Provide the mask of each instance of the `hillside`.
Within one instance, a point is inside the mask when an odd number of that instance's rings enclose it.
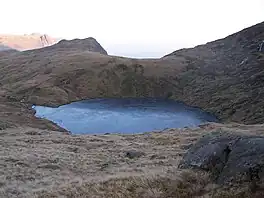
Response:
[[[140,60],[117,57],[107,56],[103,48],[99,48],[99,53],[95,52],[91,52],[91,42],[95,44],[95,39],[88,38],[83,40],[62,41],[52,46],[39,49],[3,55],[0,60],[0,101],[5,101],[9,104],[14,104],[22,106],[23,110],[26,105],[24,112],[28,112],[28,106],[34,104],[55,106],[82,99],[98,97],[123,97],[168,96],[172,90],[178,91],[178,87],[170,83],[168,77],[172,72],[176,75],[180,71],[182,66],[174,66],[176,61],[163,60]],[[4,116],[2,121],[13,122],[14,126],[24,124],[32,126],[35,121],[29,122],[34,118],[32,114],[22,117],[15,114],[17,108],[9,108],[13,116]],[[179,58],[176,62],[181,62],[183,58]],[[43,123],[40,127],[44,127]],[[99,46],[100,44],[94,45]]]
[[[58,42],[59,40],[60,39],[52,38],[51,36],[44,34],[40,34],[32,33],[34,34],[26,35],[28,34],[22,35],[0,35],[0,45],[4,45],[9,48],[21,51],[27,50],[40,48],[52,45]]]
[[[0,164],[1,177],[0,186],[0,197],[75,197],[79,198],[90,197],[155,197],[159,198],[176,197],[213,197],[217,198],[230,197],[252,197],[252,190],[240,183],[238,187],[227,188],[213,184],[214,180],[205,172],[177,169],[179,162],[188,150],[200,137],[212,132],[218,132],[237,133],[251,135],[258,135],[256,139],[264,138],[263,124],[255,125],[246,125],[226,122],[233,121],[244,123],[263,123],[264,119],[263,110],[264,78],[263,74],[264,56],[262,45],[264,38],[264,23],[260,23],[225,38],[189,49],[178,50],[160,59],[132,59],[120,57],[108,56],[100,44],[92,38],[82,40],[62,41],[54,45],[39,49],[20,52],[8,52],[0,54],[0,151],[1,155]],[[48,120],[35,118],[32,104],[56,106],[79,100],[98,97],[156,97],[173,98],[200,107],[217,115],[225,123],[221,124],[214,123],[201,125],[196,128],[172,129],[135,135],[72,135]],[[263,198],[263,193],[258,195]]]
[[[102,54],[90,52],[90,38],[83,40],[62,41],[55,45],[40,49],[28,51],[3,57],[0,61],[0,84],[2,92],[5,96],[10,95],[18,101],[22,100],[30,104],[34,104],[54,106],[63,104],[78,100],[99,97],[170,97],[204,109],[215,114],[224,121],[233,121],[243,123],[260,123],[264,122],[263,109],[264,105],[263,96],[263,52],[258,51],[264,37],[264,23],[260,23],[225,38],[189,49],[182,49],[160,59],[146,59],[140,60],[109,56],[105,55],[103,49],[99,48]]]
[[[263,123],[264,119],[264,110],[263,112],[264,102],[262,99],[264,96],[264,75],[263,71],[264,63],[264,49],[261,47],[264,41],[264,22],[245,29],[239,32],[222,39],[202,45],[196,47],[192,49],[184,49],[176,51],[164,57],[163,60],[173,60],[174,58],[183,57],[189,62],[185,72],[183,72],[178,76],[180,80],[182,89],[182,94],[175,96],[179,99],[191,105],[198,106],[209,111],[213,112],[220,117],[225,120],[247,123]]]
[[[0,44],[0,52],[5,51],[13,50],[13,49],[7,46]]]

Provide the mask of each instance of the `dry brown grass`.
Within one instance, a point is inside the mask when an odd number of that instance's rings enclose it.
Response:
[[[178,51],[172,56],[157,60],[139,60],[119,57],[107,56],[73,48],[48,48],[18,53],[2,54],[0,60],[0,108],[1,128],[5,129],[0,131],[0,197],[77,197],[115,197],[120,198],[151,197],[155,198],[176,197],[202,197],[229,198],[263,197],[260,191],[253,195],[247,186],[241,186],[225,189],[213,185],[206,174],[198,172],[182,172],[176,169],[180,160],[188,147],[196,141],[203,134],[219,129],[230,132],[239,132],[249,134],[263,134],[263,125],[248,126],[235,124],[213,124],[194,129],[168,129],[161,133],[155,132],[138,135],[81,135],[77,136],[59,133],[59,128],[51,123],[44,120],[36,119],[26,105],[35,103],[42,105],[60,105],[78,100],[97,97],[165,97],[169,96],[192,105],[198,106],[215,113],[225,120],[232,120],[248,123],[261,123],[263,119],[263,101],[261,97],[263,85],[262,74],[263,57],[250,56],[245,63],[241,64],[251,52],[252,46],[257,44],[259,38],[263,35],[262,31],[253,31],[263,27],[263,23],[249,31],[244,31],[226,39],[214,42],[192,49]],[[125,156],[125,152],[132,149],[145,153],[138,158],[130,159]],[[253,40],[246,33],[251,32],[260,32],[258,39],[255,35]],[[24,126],[20,128],[6,129],[10,125]],[[244,43],[236,41],[242,39]]]
[[[251,192],[249,186],[245,185],[233,187],[224,187],[213,184],[208,174],[204,172],[188,170],[179,170],[175,169],[171,171],[163,172],[162,175],[152,175],[133,176],[121,178],[113,178],[95,183],[69,184],[57,189],[48,192],[44,190],[34,194],[34,198],[55,198],[59,197],[76,198],[91,198],[89,197],[98,198],[254,198],[262,198],[264,195],[264,191],[262,190],[255,193]]]
[[[160,138],[154,138],[160,136],[160,132],[137,135],[69,135],[54,131],[43,130],[31,128],[14,128],[0,131],[0,171],[1,175],[0,179],[1,183],[0,188],[1,195],[9,197],[31,197],[33,192],[38,192],[42,190],[49,191],[52,189],[58,189],[62,186],[74,183],[90,183],[93,181],[104,181],[108,178],[128,178],[143,175],[153,175],[160,174],[165,170],[176,168],[184,150],[180,148],[178,141],[169,145],[165,144],[160,144]],[[145,153],[138,158],[131,159],[127,158],[125,154],[130,150],[137,150]],[[171,138],[179,139],[180,135],[178,130],[170,130],[166,136],[169,140]],[[190,143],[186,136],[182,136],[181,142],[184,144]],[[182,131],[182,135],[189,132]]]
[[[222,190],[210,183],[210,180],[207,174],[200,172],[184,171],[177,169],[178,164],[189,145],[193,143],[204,134],[217,130],[229,131],[233,131],[250,134],[264,134],[263,125],[257,125],[251,126],[232,124],[227,125],[217,124],[204,125],[199,128],[187,129],[169,129],[162,132],[154,132],[135,135],[69,135],[54,131],[42,130],[34,128],[17,128],[0,130],[0,197],[19,197],[23,198],[28,197],[74,197],[78,198],[85,197],[99,197],[118,198],[129,197],[133,198],[138,197],[154,197],[158,198],[173,197],[215,197],[220,198],[235,195],[238,197],[243,193],[249,193],[248,187],[240,187],[236,189]],[[132,150],[137,150],[144,153],[142,156],[131,159],[126,156],[126,152]]]
[[[110,198],[108,197],[119,198],[139,198],[137,197],[148,198],[188,198],[200,196],[206,193],[205,188],[210,182],[208,175],[204,173],[198,172],[186,171],[180,172],[176,170],[167,173],[163,173],[163,175],[147,176],[141,176],[122,178],[118,178],[110,179],[106,181],[102,182],[98,182],[97,184],[91,183],[87,183],[80,185],[71,185],[63,187],[52,192],[40,192],[34,196],[41,198],[47,197],[48,198],[53,198],[61,196],[66,197],[82,198],[93,197]]]
[[[0,96],[11,95],[31,104],[48,105],[60,105],[75,101],[89,98],[112,97],[156,97],[160,96],[164,97],[174,90],[178,92],[177,81],[175,77],[184,66],[180,64],[184,58],[180,57],[175,60],[140,60],[103,55],[77,49],[65,48],[58,49],[52,47],[4,56],[0,58]],[[172,83],[166,83],[169,79]],[[119,67],[123,65],[126,67]]]

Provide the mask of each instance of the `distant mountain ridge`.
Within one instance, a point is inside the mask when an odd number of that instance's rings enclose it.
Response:
[[[56,38],[54,38],[46,34],[32,33],[33,34],[15,35],[1,35],[0,33],[0,51],[6,51],[13,50],[24,51],[29,50],[40,49],[46,47],[50,47],[50,49],[72,50],[97,52],[98,53],[102,54],[107,55],[107,52],[94,37],[90,37],[83,39],[78,39],[68,40]]]
[[[34,33],[32,34],[17,35],[5,34],[0,35],[0,45],[6,46],[6,47],[17,50],[22,51],[28,50],[41,48],[46,47],[52,45],[56,43],[62,39],[54,38],[46,34],[42,34]]]
[[[13,49],[7,46],[0,44],[0,53],[2,51],[6,51],[13,50]]]

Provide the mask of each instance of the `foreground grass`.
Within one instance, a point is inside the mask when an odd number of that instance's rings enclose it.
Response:
[[[59,197],[76,198],[150,198],[201,198],[249,198],[253,197],[258,198],[264,197],[264,191],[260,190],[254,193],[250,191],[250,186],[246,185],[226,188],[213,184],[208,174],[204,172],[196,172],[189,170],[185,170],[181,172],[179,170],[175,170],[175,172],[168,173],[164,175],[133,177],[111,179],[107,181],[96,183],[87,183],[80,185],[68,185],[50,192],[39,192],[35,194],[35,198],[55,198]]]
[[[187,198],[192,197],[201,196],[206,193],[205,188],[209,183],[209,178],[207,174],[198,172],[199,173],[195,173],[190,171],[185,171],[181,173],[177,172],[165,175],[149,176],[120,178],[111,179],[107,181],[101,182],[94,184],[87,183],[82,185],[76,186],[72,185],[66,186],[58,190],[54,190],[53,192],[41,192],[35,195],[36,197],[43,198],[68,197],[82,198],[91,197],[99,198],[100,197],[104,198],[108,197],[127,198],[136,198],[140,197],[147,198],[161,198],[178,197]]]
[[[211,197],[220,198],[239,197],[243,198],[250,197],[264,197],[260,189],[255,195],[249,191],[249,186],[240,186],[227,189],[215,185],[206,173],[188,170],[184,171],[177,169],[180,160],[189,147],[205,134],[217,130],[250,134],[264,134],[263,125],[238,125],[234,124],[224,125],[214,123],[191,129],[169,129],[164,131],[133,135],[70,135],[54,131],[43,130],[32,128],[16,128],[0,130],[0,197],[21,198],[44,198],[67,197],[80,198],[91,197],[124,198],[148,197],[153,198],[178,197]],[[143,155],[129,158],[126,153],[131,150],[140,151]]]

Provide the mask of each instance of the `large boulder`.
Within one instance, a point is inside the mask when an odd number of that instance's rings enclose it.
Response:
[[[181,168],[195,168],[200,169],[211,172],[213,177],[217,183],[222,184],[236,183],[247,182],[260,182],[264,180],[264,137],[262,136],[248,135],[236,133],[233,133],[218,131],[206,135],[199,140],[194,146],[190,148],[183,158],[179,166]]]

